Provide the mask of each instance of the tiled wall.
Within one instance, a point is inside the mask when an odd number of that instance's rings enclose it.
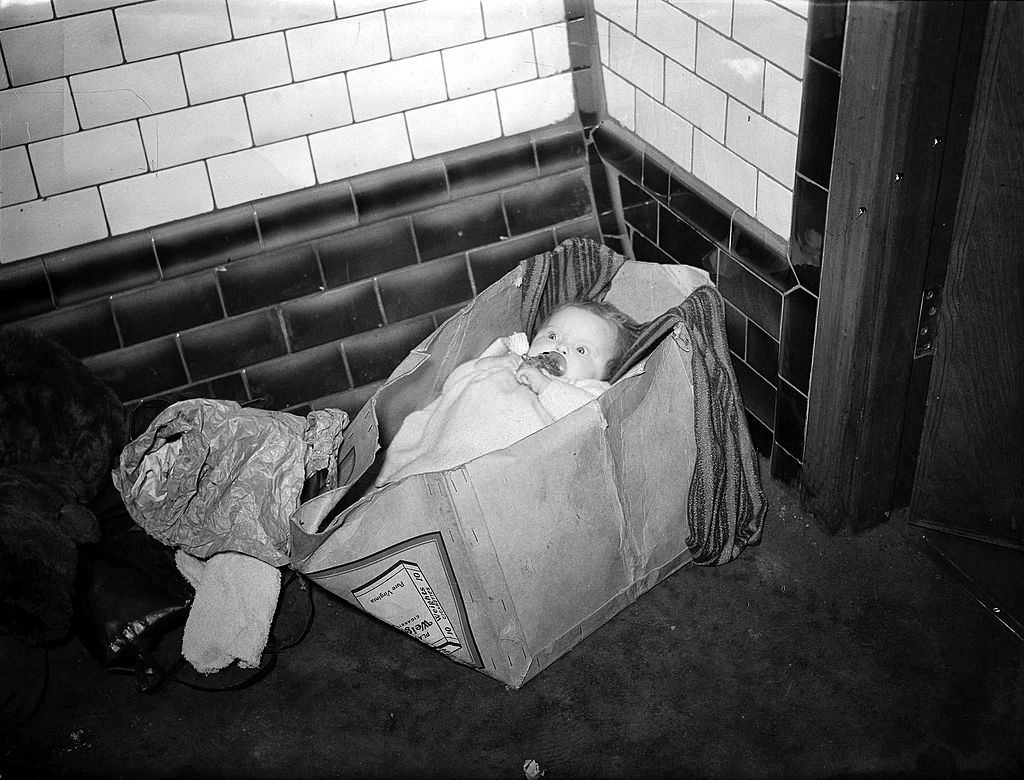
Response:
[[[499,139],[405,165],[276,196],[241,206],[26,261],[0,266],[0,323],[37,330],[64,345],[116,391],[127,406],[151,396],[224,398],[294,411],[330,406],[354,412],[409,351],[471,297],[525,259],[575,235],[600,238],[581,127],[575,122]]]
[[[674,164],[691,173],[783,239],[789,239],[807,30],[808,0],[595,0],[607,114],[667,157]]]
[[[0,139],[3,176],[0,188],[0,261],[11,262],[411,161],[538,128],[575,115],[563,0],[88,0],[54,0],[45,2],[4,2],[0,22]]]
[[[612,57],[602,65],[608,118],[589,131],[593,141],[591,169],[604,241],[637,259],[698,265],[710,271],[725,299],[729,342],[755,447],[770,460],[772,475],[788,480],[799,479],[805,434],[807,403],[812,390],[811,365],[842,59],[847,0],[812,0],[808,3],[766,3],[759,0],[708,2],[641,0],[620,3],[596,0],[596,8],[608,17],[596,27],[603,60],[610,44]],[[701,75],[700,41],[712,31],[744,36],[748,50],[734,63],[739,72],[756,51],[765,57],[762,67],[762,111],[772,112],[768,76],[779,66],[772,63],[771,48],[779,42],[739,20],[748,12],[776,17],[783,12],[801,20],[807,44],[799,67],[788,54],[783,64],[788,73],[804,74],[798,109],[790,106],[780,156],[791,166],[792,202],[773,219],[747,207],[730,182],[738,164],[728,158],[731,122],[718,113],[726,145],[716,151],[718,163],[697,165],[698,143],[719,142],[702,125],[712,114],[701,115],[701,94],[716,94],[729,85],[706,70],[702,74],[714,85],[684,90],[682,80],[671,82],[667,73],[682,66],[675,58],[696,62],[696,71],[685,76],[692,85]],[[696,48],[673,54],[665,30],[680,24],[680,11],[697,22],[695,35],[670,40],[694,40]],[[691,110],[690,120],[665,114],[672,105]],[[663,89],[660,108],[644,88],[657,91],[659,82]],[[725,115],[742,102],[730,94],[725,101]],[[640,134],[661,122],[673,132]],[[646,35],[649,45],[627,36],[629,28]],[[766,152],[776,148],[773,134],[762,137]],[[616,59],[616,37],[630,54]],[[616,64],[632,79],[628,86],[614,71]],[[795,146],[789,136],[798,117],[799,129]],[[759,182],[765,173],[759,169],[745,180]],[[683,21],[684,29],[693,32],[693,21]],[[748,169],[754,162],[752,155],[742,163]],[[681,139],[674,151],[668,141]],[[757,190],[747,188],[748,201]],[[744,112],[756,108],[743,102]]]

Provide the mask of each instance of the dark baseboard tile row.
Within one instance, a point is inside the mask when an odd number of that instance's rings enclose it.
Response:
[[[244,402],[261,399],[263,408],[294,409],[340,393],[352,394],[361,387],[385,379],[407,352],[480,291],[515,267],[524,258],[553,249],[559,242],[575,235],[599,239],[599,226],[591,209],[590,214],[445,257],[388,271],[373,277],[275,303],[270,306],[150,339],[144,342],[84,357],[85,364],[114,390],[126,405],[157,395],[224,398]]]
[[[261,253],[284,249],[356,227],[370,225],[442,205],[546,178],[585,164],[585,141],[577,120],[402,165],[245,204],[30,259],[0,265],[0,323],[9,322],[183,276]],[[522,206],[513,206],[510,222],[529,219]],[[446,237],[426,224],[422,227],[441,245]],[[447,253],[442,245],[432,247],[435,257]]]

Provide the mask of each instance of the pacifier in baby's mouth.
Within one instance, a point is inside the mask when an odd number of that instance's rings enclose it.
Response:
[[[548,351],[534,356],[528,355],[524,357],[523,365],[532,365],[546,371],[553,377],[560,377],[564,375],[567,369],[567,365],[564,356],[557,352]]]

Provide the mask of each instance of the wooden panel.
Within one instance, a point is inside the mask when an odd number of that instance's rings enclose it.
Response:
[[[855,3],[850,3],[826,230],[803,473],[806,505],[829,530],[863,530],[883,521],[891,509],[920,302],[936,201],[941,181],[958,64],[956,59],[964,15],[964,3]]]
[[[957,212],[943,302],[938,314],[933,368],[910,520],[963,531],[968,535],[1024,545],[1024,224],[1020,218],[1024,211],[1024,53],[1024,4],[1000,3],[992,6],[961,194]]]

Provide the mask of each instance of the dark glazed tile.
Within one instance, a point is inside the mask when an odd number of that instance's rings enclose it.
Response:
[[[602,159],[635,182],[640,182],[642,178],[643,166],[643,153],[624,137],[624,131],[619,131],[607,123],[603,123],[594,129],[592,136],[595,145]]]
[[[746,359],[746,345],[747,319],[742,313],[727,301],[723,301],[725,314],[727,340],[731,351],[742,359]]]
[[[727,247],[730,231],[730,217],[676,177],[672,176],[670,181],[669,208],[702,233],[722,246]]]
[[[605,212],[600,215],[599,223],[602,235],[620,235],[619,222],[614,212]]]
[[[744,362],[733,356],[732,363],[739,387],[744,407],[750,412],[767,425],[775,420],[776,388],[757,374]]]
[[[418,214],[413,217],[413,226],[422,261],[472,249],[499,241],[507,232],[499,194],[493,194],[460,201],[441,208]]]
[[[631,236],[631,243],[634,259],[639,261],[664,264],[670,264],[674,262],[672,258],[660,249],[639,231],[634,231]]]
[[[112,388],[123,402],[155,395],[183,386],[188,382],[174,336],[169,336],[95,356],[85,360],[85,365],[102,381]]]
[[[518,265],[520,261],[541,253],[553,250],[557,244],[550,230],[534,234],[511,238],[489,247],[471,251],[469,255],[470,266],[477,293],[481,292]]]
[[[665,207],[659,207],[660,221],[659,244],[676,262],[701,268],[710,272],[714,270],[707,262],[708,255],[716,250],[716,246]]]
[[[350,183],[346,180],[294,191],[262,200],[254,205],[264,247],[269,249],[298,243],[331,234],[354,227],[358,223]]]
[[[537,178],[537,169],[533,148],[528,137],[519,136],[514,138],[502,139],[500,143],[489,143],[471,147],[446,155],[444,159],[452,200],[469,197],[502,189]]]
[[[796,171],[827,189],[830,183],[831,162],[834,144],[840,85],[840,76],[814,61],[808,61],[805,72],[797,157]]]
[[[732,255],[747,267],[781,292],[785,292],[795,286],[797,282],[786,257],[775,250],[741,225],[735,223],[732,238]]]
[[[658,229],[659,207],[655,201],[623,208],[623,217],[626,223],[653,243],[658,244]]]
[[[796,485],[800,483],[802,471],[801,463],[777,445],[772,449],[770,471],[772,477],[788,485]]]
[[[302,350],[364,331],[375,329],[383,325],[383,320],[372,280],[367,280],[290,302],[282,305],[282,312],[294,350]]]
[[[721,294],[749,318],[753,320],[773,338],[779,336],[781,321],[782,294],[747,270],[723,251],[719,256],[719,274],[717,282]]]
[[[246,371],[250,389],[254,396],[265,398],[266,408],[282,409],[311,401],[317,398],[339,392],[350,387],[341,351],[338,345],[333,343],[284,356],[268,362],[249,367]]]
[[[141,231],[50,254],[43,258],[57,305],[62,306],[139,287],[156,281],[160,277],[149,231]]]
[[[570,238],[588,238],[600,243],[601,241],[601,227],[596,215],[590,215],[569,223],[560,225],[555,228],[555,237],[556,243],[560,243]]]
[[[793,219],[792,236],[790,240],[790,255],[795,272],[801,284],[814,294],[818,294],[821,274],[822,255],[827,209],[827,192],[804,178],[797,176],[794,190]]]
[[[315,254],[311,246],[306,244],[264,253],[232,263],[217,271],[217,278],[223,294],[225,306],[229,315],[237,314],[310,294],[321,288],[322,282]]]
[[[275,309],[269,309],[235,317],[179,334],[183,353],[193,379],[202,379],[234,371],[287,353],[284,336]]]
[[[313,409],[325,409],[329,408],[340,409],[348,413],[350,419],[354,419],[377,389],[381,386],[382,382],[375,382],[314,400]]]
[[[517,235],[580,217],[591,211],[591,198],[587,173],[583,170],[532,183],[502,193],[511,234]]]
[[[260,247],[251,204],[221,210],[151,229],[152,235],[163,278],[173,278],[255,253]]]
[[[183,278],[163,281],[136,291],[111,297],[111,304],[125,344],[134,344],[222,319],[224,315],[214,276],[212,271]]]
[[[366,224],[401,215],[419,211],[447,202],[449,198],[444,165],[439,157],[405,164],[361,175],[350,180],[356,204],[360,224]]]
[[[775,439],[777,443],[798,459],[802,459],[807,407],[807,399],[785,382],[780,382],[778,389],[778,399],[776,407],[775,428]]]
[[[808,55],[837,70],[841,70],[842,56],[847,9],[847,0],[810,0],[808,11]]]
[[[381,299],[388,322],[392,323],[432,311],[471,298],[473,294],[465,254],[460,254],[433,261],[404,269],[379,277],[377,281]]]
[[[614,209],[614,205],[611,196],[608,177],[608,170],[602,163],[589,166],[590,182],[593,191],[596,207],[600,213],[610,212]]]
[[[10,263],[0,264],[0,323],[14,321],[52,310],[54,305],[42,260],[33,259]]]
[[[817,299],[801,288],[797,288],[785,296],[783,304],[782,341],[780,372],[783,377],[804,393],[808,393],[816,321]]]
[[[667,200],[670,189],[669,172],[646,151],[643,156],[642,185],[650,192],[663,201]]]
[[[63,346],[75,356],[81,358],[115,349],[121,346],[108,299],[103,299],[73,307],[65,308],[18,323],[16,327],[28,329],[38,332]]]
[[[316,244],[328,288],[339,286],[419,262],[410,219],[404,217],[363,228],[355,229],[323,240]]]
[[[779,370],[779,344],[753,323],[748,323],[747,338],[746,362],[763,377],[773,384],[777,385]]]
[[[397,324],[351,337],[343,342],[355,387],[387,378],[409,352],[433,332],[434,328],[432,316],[425,316],[403,321]]]
[[[772,430],[747,411],[745,414],[749,433],[755,450],[761,455],[766,458],[770,457],[773,446],[773,435]]]
[[[225,400],[232,400],[241,403],[246,403],[249,399],[241,374],[237,373],[213,379],[206,383],[209,388],[206,398]]]
[[[536,153],[540,176],[548,176],[570,169],[588,166],[587,145],[581,129],[574,124],[570,125],[562,124],[532,132],[531,136]]]
[[[603,237],[603,244],[622,256],[626,256],[627,254],[622,238],[614,235],[605,234]]]
[[[652,193],[647,191],[638,185],[621,176],[618,177],[619,195],[622,208],[625,210],[639,206],[656,205],[656,201]]]

